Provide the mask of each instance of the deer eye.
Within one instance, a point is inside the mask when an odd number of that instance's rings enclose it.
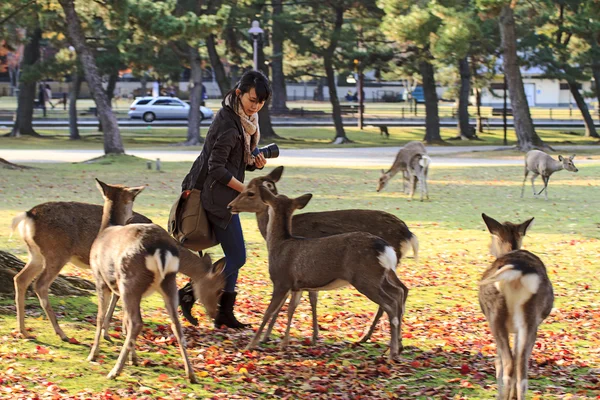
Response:
[[[254,197],[255,193],[253,192],[248,192],[247,195],[249,197]]]

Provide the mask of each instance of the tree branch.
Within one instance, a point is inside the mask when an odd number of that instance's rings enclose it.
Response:
[[[0,25],[2,25],[15,16],[23,10],[31,5],[36,3],[36,0],[32,0],[30,1],[14,11],[0,21]]]

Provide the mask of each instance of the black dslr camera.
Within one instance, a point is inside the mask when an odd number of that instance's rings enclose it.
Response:
[[[265,146],[261,148],[256,147],[252,152],[253,157],[254,156],[258,156],[259,152],[262,153],[265,158],[277,158],[279,155],[279,150],[278,146],[274,143],[270,144]]]

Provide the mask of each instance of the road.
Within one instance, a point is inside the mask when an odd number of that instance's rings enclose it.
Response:
[[[270,160],[270,165],[299,166],[317,166],[346,167],[359,166],[389,168],[393,162],[399,148],[393,147],[373,147],[369,148],[333,148],[311,149],[282,149],[280,157],[275,160]],[[523,165],[523,159],[488,159],[477,156],[477,152],[507,148],[502,146],[452,146],[450,147],[426,147],[435,166],[461,166],[484,165],[488,166],[499,165]],[[80,162],[102,156],[104,150],[14,150],[0,149],[0,157],[14,163],[41,163]],[[198,155],[198,151],[180,150],[128,150],[127,154],[147,159],[154,160],[158,158],[163,162],[178,161],[193,161]],[[600,149],[596,146],[587,146],[571,145],[569,146],[554,146],[557,150],[574,153],[581,149],[590,148]],[[465,158],[452,157],[452,153],[463,153],[472,151],[474,156]],[[575,159],[578,164],[597,162],[592,160]]]

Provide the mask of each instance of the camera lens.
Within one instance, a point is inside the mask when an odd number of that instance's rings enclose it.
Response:
[[[274,143],[272,143],[268,145],[261,148],[255,148],[252,153],[256,157],[260,151],[263,154],[265,158],[277,158],[279,155],[279,150],[278,146]]]

